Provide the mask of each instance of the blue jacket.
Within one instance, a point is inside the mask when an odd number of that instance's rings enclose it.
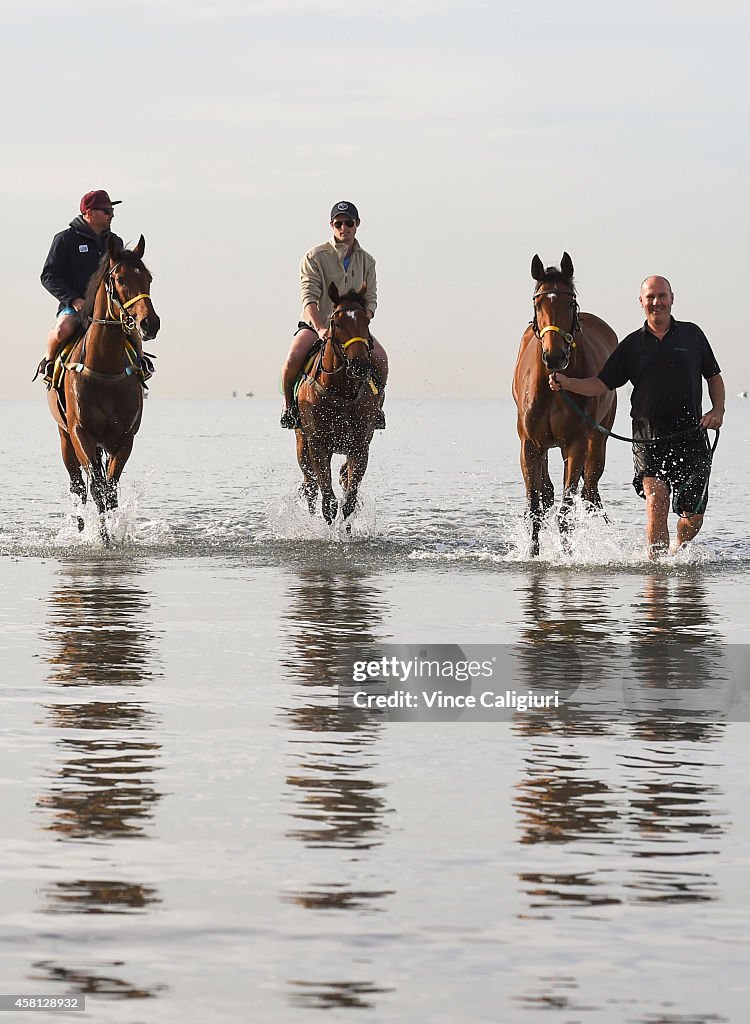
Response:
[[[42,285],[59,301],[58,313],[66,306],[71,306],[74,299],[85,296],[89,281],[107,250],[107,244],[111,234],[122,248],[122,240],[108,230],[97,236],[81,215],[72,220],[69,227],[54,236],[41,276]]]

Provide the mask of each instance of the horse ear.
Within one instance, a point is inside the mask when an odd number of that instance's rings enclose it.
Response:
[[[334,304],[337,305],[339,301],[340,297],[338,290],[334,282],[331,282],[330,286],[329,284],[328,294]]]
[[[143,235],[141,234],[138,242],[132,251],[139,258],[137,259],[142,259],[143,255],[145,251],[145,240]]]
[[[364,297],[366,295],[367,289],[367,282],[365,281],[364,280],[359,290],[359,294]]]
[[[534,281],[537,282],[541,280],[544,275],[544,267],[538,255],[534,255],[531,265],[531,275]]]
[[[561,263],[561,271],[566,278],[572,279],[574,275],[574,269],[572,260],[568,253],[564,251]]]
[[[119,242],[114,235],[109,235],[107,242],[107,251],[110,258],[114,258],[118,254],[120,250],[120,246]]]

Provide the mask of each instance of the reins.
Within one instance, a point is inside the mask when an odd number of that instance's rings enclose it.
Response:
[[[662,435],[652,439],[637,439],[620,435],[606,428],[587,413],[561,388],[559,393],[571,408],[573,408],[584,421],[597,430],[609,437],[629,443],[646,445],[659,443],[692,434],[701,433],[705,439],[708,458],[708,470],[703,491],[692,515],[698,514],[697,510],[703,502],[707,493],[714,454],[718,445],[720,433],[720,428],[703,428],[699,426],[680,431]],[[676,493],[675,498],[685,490],[693,479],[701,475],[700,471],[695,471]],[[713,445],[709,446],[707,433],[708,429],[715,430],[716,435]]]

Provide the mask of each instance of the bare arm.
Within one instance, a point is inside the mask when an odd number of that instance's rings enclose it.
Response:
[[[304,308],[303,316],[304,315],[308,323],[312,324],[319,335],[327,331],[327,325],[321,316],[317,302],[309,302]]]
[[[554,391],[568,391],[585,396],[600,396],[609,390],[602,380],[596,376],[581,378],[569,377],[557,371],[549,375],[549,386]]]
[[[700,425],[705,428],[711,428],[716,429],[720,428],[723,422],[725,407],[725,388],[723,380],[720,373],[708,379],[707,383],[709,395],[712,402],[712,408],[700,419]]]

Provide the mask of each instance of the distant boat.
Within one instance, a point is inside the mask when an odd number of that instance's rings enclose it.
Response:
[[[743,391],[738,394],[739,399],[740,398],[748,398],[748,391]]]
[[[246,397],[254,397],[254,393],[251,391],[250,391],[246,393]]]

